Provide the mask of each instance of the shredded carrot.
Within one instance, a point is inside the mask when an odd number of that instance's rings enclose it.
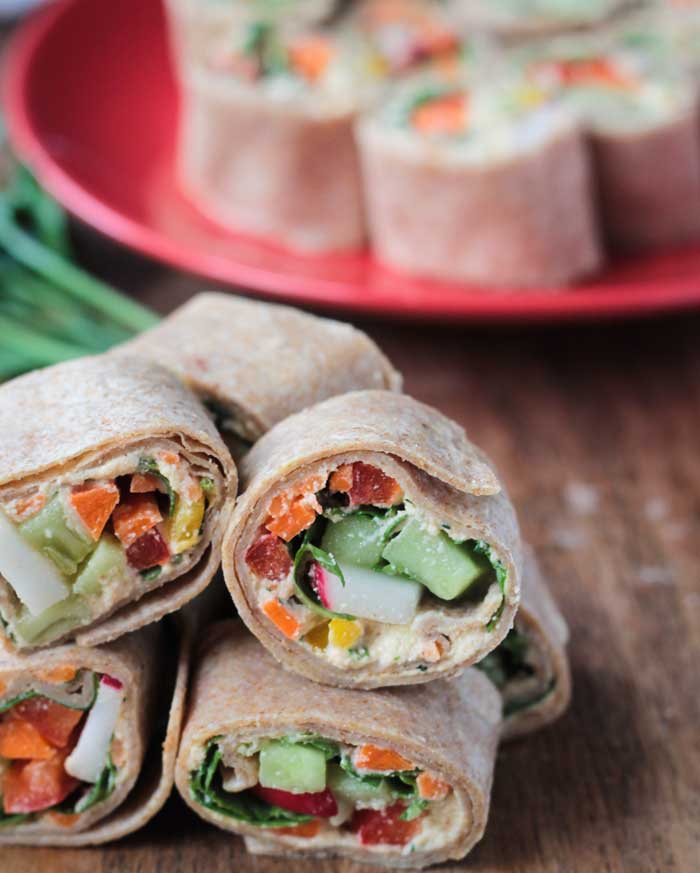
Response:
[[[72,827],[77,822],[80,817],[80,813],[62,813],[52,810],[48,814],[52,821],[59,826],[67,828]]]
[[[53,667],[37,673],[37,677],[42,681],[53,683],[62,683],[72,681],[77,674],[77,668],[71,665],[66,664]]]
[[[436,99],[430,100],[418,106],[412,114],[412,124],[418,130],[427,134],[452,134],[461,132],[465,129],[467,122],[467,102],[465,96],[461,94],[455,94]]]
[[[319,79],[328,66],[333,54],[332,48],[328,40],[318,36],[310,36],[296,42],[290,49],[289,57],[292,66],[308,80],[313,82]]]
[[[6,683],[4,681],[0,680],[0,694],[4,693],[7,687]]]
[[[129,489],[131,493],[147,493],[159,490],[160,480],[155,476],[151,474],[141,474],[137,473],[132,476]]]
[[[292,613],[287,610],[277,598],[266,601],[261,608],[265,614],[282,633],[288,638],[294,640],[298,639],[301,629],[301,624]]]
[[[172,465],[178,464],[179,458],[177,454],[172,452],[161,452],[160,457],[164,463]]]
[[[353,766],[358,770],[368,770],[374,772],[394,772],[414,769],[414,764],[395,751],[370,744],[365,744],[356,748],[353,758]]]
[[[94,542],[99,539],[108,520],[119,500],[119,490],[113,481],[106,484],[92,485],[82,485],[75,488],[70,495],[69,501]]]
[[[294,826],[286,828],[275,828],[275,833],[276,833],[288,836],[309,837],[308,838],[316,836],[319,832],[321,823],[319,819],[316,819]]]
[[[127,548],[141,536],[162,521],[162,515],[159,509],[155,496],[148,494],[132,494],[116,507],[112,517],[114,532],[118,538]]]
[[[8,759],[23,759],[46,760],[52,757],[55,751],[54,747],[45,741],[37,729],[29,723],[21,719],[10,716],[4,718],[0,725],[0,757]]]
[[[40,493],[34,493],[36,494],[15,500],[12,506],[13,515],[17,522],[22,522],[37,514],[43,508],[46,503],[46,498],[44,494]]]
[[[445,798],[448,794],[450,790],[450,785],[428,772],[423,772],[418,775],[416,781],[420,798],[428,800],[440,800]]]
[[[349,492],[352,488],[353,484],[353,464],[343,464],[331,473],[329,480],[329,490],[345,493]]]
[[[325,480],[324,476],[316,475],[308,478],[292,491],[279,494],[272,499],[269,506],[269,515],[265,523],[267,530],[286,541],[290,540],[313,523],[320,508],[315,498],[315,492],[322,488]]]

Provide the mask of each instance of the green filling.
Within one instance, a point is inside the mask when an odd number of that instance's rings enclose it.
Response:
[[[62,503],[58,495],[55,495],[42,510],[30,519],[18,526],[18,531],[30,545],[50,559],[65,576],[74,577],[79,565],[94,548],[95,544],[87,534],[82,535],[68,525]]]
[[[73,591],[80,595],[96,595],[100,593],[103,581],[109,576],[121,575],[126,572],[127,567],[125,551],[119,541],[109,533],[103,533],[94,551],[81,569],[73,586]]]
[[[28,643],[39,644],[48,639],[60,636],[86,621],[90,618],[90,612],[83,598],[78,595],[71,595],[63,600],[56,603],[35,617],[25,609],[15,625],[16,633]]]
[[[330,572],[339,577],[344,585],[344,579],[342,571],[334,557],[320,547],[313,544],[312,538],[318,535],[319,525],[323,523],[323,519],[318,519],[305,533],[295,554],[293,572],[295,584],[295,595],[300,602],[316,613],[328,618],[340,618],[352,620],[354,616],[332,612],[319,603],[317,596],[311,587],[306,572],[309,563],[314,560]]]
[[[151,475],[156,477],[164,485],[169,501],[169,505],[168,514],[172,516],[175,510],[177,500],[177,496],[171,485],[169,480],[160,472],[157,462],[153,458],[143,457],[139,459],[137,467],[137,472],[143,475]]]
[[[259,782],[264,787],[278,789],[295,793],[318,793],[326,788],[326,757],[323,751],[312,746],[281,739],[266,741],[259,753]]]

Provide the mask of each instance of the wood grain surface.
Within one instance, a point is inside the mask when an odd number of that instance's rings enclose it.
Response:
[[[566,717],[542,733],[504,748],[498,760],[489,826],[484,840],[464,863],[441,869],[523,873],[699,873],[700,857],[700,317],[687,316],[632,325],[511,329],[461,328],[352,321],[370,333],[405,374],[407,391],[456,418],[496,461],[512,493],[525,535],[535,546],[572,630],[574,702]],[[0,850],[1,873],[231,873],[288,873],[289,862],[245,855],[240,841],[199,822],[175,796],[148,828],[121,843],[98,850]],[[199,280],[176,274],[126,254],[92,235],[83,235],[83,262],[165,313],[203,287]],[[353,865],[347,862],[293,862],[294,873],[350,873]]]

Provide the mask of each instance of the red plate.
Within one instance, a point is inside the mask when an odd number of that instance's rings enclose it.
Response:
[[[177,95],[168,57],[163,14],[159,0],[60,0],[32,17],[16,35],[9,49],[3,80],[5,111],[11,139],[17,153],[31,165],[44,185],[75,215],[124,244],[183,269],[277,297],[388,314],[483,321],[576,319],[638,315],[699,305],[700,301],[700,246],[615,263],[599,281],[559,292],[483,290],[470,286],[416,280],[385,269],[366,252],[350,256],[303,257],[248,237],[228,234],[203,218],[180,196],[174,181],[173,164]]]

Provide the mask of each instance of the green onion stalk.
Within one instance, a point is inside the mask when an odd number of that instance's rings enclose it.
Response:
[[[57,202],[44,191],[28,168],[20,164],[11,164],[5,176],[6,183],[0,190],[0,382],[27,371],[84,355],[100,353],[157,323],[157,315],[84,270],[76,262],[71,244],[67,215]]]

